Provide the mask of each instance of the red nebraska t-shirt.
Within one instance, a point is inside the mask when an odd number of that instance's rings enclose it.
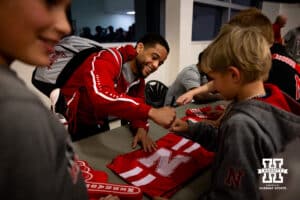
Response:
[[[113,171],[130,184],[140,187],[144,193],[152,197],[156,196],[169,197],[173,195],[177,190],[181,188],[183,184],[195,176],[212,163],[215,154],[207,151],[197,143],[172,133],[168,133],[157,141],[158,149],[153,152],[145,152],[142,150],[138,150],[122,155],[116,157],[107,167]]]

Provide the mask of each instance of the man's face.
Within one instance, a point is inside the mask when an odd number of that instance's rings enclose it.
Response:
[[[280,20],[280,26],[283,27],[285,26],[287,22],[287,18],[283,16],[282,16]]]
[[[159,44],[157,44],[153,46],[145,47],[142,43],[138,43],[136,48],[138,54],[136,58],[136,68],[134,71],[138,76],[143,77],[145,78],[158,69],[159,66],[163,64],[167,57],[168,53],[166,49],[166,48]]]

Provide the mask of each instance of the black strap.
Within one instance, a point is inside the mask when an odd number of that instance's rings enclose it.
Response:
[[[92,47],[81,51],[74,56],[66,65],[57,78],[56,83],[56,87],[60,88],[61,87],[62,87],[74,72],[85,60],[88,56],[103,49],[102,47]]]
[[[56,45],[59,46],[66,50],[71,52],[75,54],[80,53],[78,52],[77,52],[69,48],[59,44]]]

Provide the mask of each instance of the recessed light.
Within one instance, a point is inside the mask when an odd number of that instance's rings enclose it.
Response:
[[[126,14],[131,15],[135,15],[135,11],[127,11]]]

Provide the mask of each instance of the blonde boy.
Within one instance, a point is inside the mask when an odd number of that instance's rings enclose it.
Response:
[[[202,199],[234,199],[253,200],[262,198],[258,187],[259,183],[259,177],[257,170],[262,168],[261,162],[263,158],[267,158],[281,151],[286,144],[296,137],[300,129],[300,117],[290,112],[299,109],[299,104],[288,104],[291,99],[283,94],[277,87],[270,85],[264,85],[263,80],[267,77],[271,64],[271,56],[268,43],[258,29],[251,27],[241,27],[233,25],[224,25],[216,39],[208,46],[203,55],[201,64],[203,69],[213,80],[213,87],[224,96],[225,99],[233,101],[226,110],[219,127],[215,127],[204,122],[194,123],[187,122],[180,120],[176,120],[172,126],[171,131],[184,133],[208,149],[216,152],[216,156],[212,168],[212,173],[211,186],[209,192],[202,197]],[[289,132],[285,132],[288,128]]]

